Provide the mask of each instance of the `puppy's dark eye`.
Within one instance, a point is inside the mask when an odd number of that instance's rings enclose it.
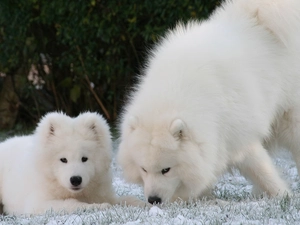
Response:
[[[64,163],[67,163],[68,162],[66,158],[61,158],[60,161]]]
[[[87,157],[82,157],[82,162],[85,162],[89,159]]]
[[[143,171],[147,173],[147,172],[143,167],[142,169]]]
[[[170,168],[164,168],[166,169],[162,169],[161,173],[164,174],[168,173],[170,170]]]

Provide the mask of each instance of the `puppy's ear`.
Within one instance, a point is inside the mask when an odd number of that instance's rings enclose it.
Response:
[[[111,137],[109,127],[107,123],[104,118],[100,115],[96,113],[88,112],[79,115],[76,119],[76,129],[81,130],[82,135],[83,135],[92,140],[98,140],[96,141],[102,140],[100,141],[109,140]]]
[[[49,126],[48,136],[55,136],[55,128],[53,123],[50,123]]]
[[[75,125],[74,129],[76,130],[83,140],[87,140],[91,141],[96,144],[96,148],[90,150],[95,150],[101,152],[101,158],[106,159],[103,166],[109,170],[112,157],[112,143],[110,131],[109,126],[105,119],[99,114],[94,112],[86,112],[81,114],[75,118]]]
[[[173,136],[175,138],[180,140],[181,139],[184,137],[186,130],[185,132],[186,128],[184,122],[180,119],[176,119],[171,123],[170,128],[170,132]]]
[[[45,141],[45,143],[50,140],[54,137],[58,137],[62,136],[62,133],[66,133],[66,128],[72,119],[64,114],[65,113],[59,112],[51,112],[47,114],[40,120],[40,121],[35,132],[35,133],[39,138],[41,141]]]
[[[38,130],[44,133],[46,137],[55,136],[56,134],[58,129],[60,129],[60,127],[64,126],[65,123],[68,122],[66,118],[68,118],[64,113],[58,112],[53,112],[46,114],[40,121],[37,128],[37,130]]]
[[[98,121],[91,121],[91,123],[89,124],[87,124],[87,128],[94,133],[95,136],[98,136],[99,134],[99,129],[96,127],[99,126],[97,122]]]

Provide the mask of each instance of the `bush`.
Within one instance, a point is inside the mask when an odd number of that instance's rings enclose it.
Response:
[[[133,0],[116,1],[94,0],[63,1],[59,0],[29,0],[25,1],[7,0],[1,0],[0,5],[0,71],[6,75],[1,74],[1,84],[7,77],[11,77],[14,83],[13,87],[19,98],[19,102],[11,102],[19,113],[18,121],[36,122],[45,112],[53,110],[61,110],[72,116],[76,115],[80,112],[86,110],[100,111],[109,121],[114,121],[117,116],[127,90],[134,82],[135,73],[137,75],[144,59],[146,50],[152,45],[165,30],[173,26],[179,20],[185,21],[191,18],[206,18],[220,1],[201,1],[147,0],[143,1]]]

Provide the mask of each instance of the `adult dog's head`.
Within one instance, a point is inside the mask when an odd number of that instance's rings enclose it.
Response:
[[[151,126],[151,130],[149,127],[142,125],[137,117],[131,117],[123,124],[121,142],[119,147],[118,160],[123,169],[125,178],[131,182],[144,185],[144,194],[149,203],[153,204],[157,204],[170,201],[182,200],[186,201],[200,196],[203,191],[208,188],[215,177],[210,169],[211,163],[205,161],[205,153],[201,156],[201,146],[197,142],[193,141],[187,126],[182,119],[176,118],[166,124],[161,124],[157,126]]]

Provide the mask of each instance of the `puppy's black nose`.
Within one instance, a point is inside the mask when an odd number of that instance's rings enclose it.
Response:
[[[152,204],[160,204],[161,202],[161,198],[160,198],[156,196],[151,196],[148,198],[148,202]]]
[[[70,179],[71,184],[74,186],[79,186],[82,182],[82,178],[79,176],[72,176]]]

